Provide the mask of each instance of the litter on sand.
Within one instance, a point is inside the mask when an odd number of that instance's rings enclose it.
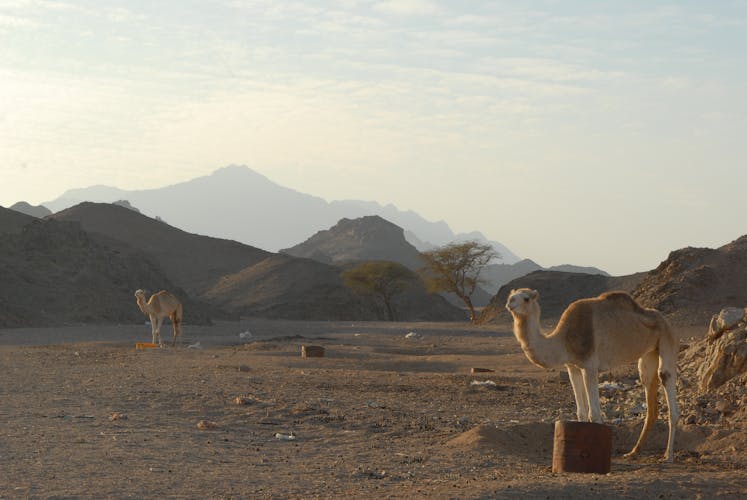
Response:
[[[413,340],[418,339],[422,337],[423,336],[413,331],[408,333],[405,336],[406,339],[410,339]]]
[[[625,386],[619,383],[607,381],[603,382],[598,385],[599,389],[603,389],[620,390],[625,389]]]
[[[291,433],[289,434],[279,433],[275,433],[274,437],[277,439],[281,440],[290,441],[297,439],[296,438],[295,434]]]
[[[478,381],[480,380],[474,380],[469,384],[472,386],[481,386],[496,387],[497,385],[494,381],[490,380]]]
[[[195,343],[187,346],[188,348],[193,349],[202,349],[202,347],[199,341]]]

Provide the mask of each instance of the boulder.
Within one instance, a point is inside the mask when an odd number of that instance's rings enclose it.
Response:
[[[723,330],[717,338],[709,337],[703,361],[697,373],[701,392],[708,392],[718,387],[733,378],[747,372],[747,326],[744,322],[740,322],[729,330]]]
[[[719,314],[712,317],[710,322],[708,336],[709,340],[715,340],[721,336],[726,331],[734,329],[739,323],[745,320],[745,308],[728,307],[722,309]]]

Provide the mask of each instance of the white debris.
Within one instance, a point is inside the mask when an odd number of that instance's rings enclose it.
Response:
[[[410,332],[405,335],[406,340],[407,339],[414,340],[422,338],[422,335],[419,334],[413,331]]]
[[[295,434],[291,433],[290,434],[276,433],[274,436],[275,438],[280,440],[291,441],[296,439],[296,438]]]
[[[199,341],[193,344],[188,345],[187,347],[191,349],[202,349],[202,347]]]
[[[497,385],[494,381],[490,380],[486,380],[482,381],[478,380],[474,380],[469,384],[472,386],[496,387]]]
[[[240,333],[239,334],[239,338],[243,340],[247,340],[252,338],[253,336],[253,334],[248,330]]]
[[[598,385],[599,389],[606,390],[604,389],[613,390],[622,390],[626,387],[622,384],[608,381],[604,381],[606,382],[603,382]]]

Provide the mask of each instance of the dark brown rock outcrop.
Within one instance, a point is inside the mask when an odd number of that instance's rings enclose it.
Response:
[[[702,325],[706,328],[711,317],[725,306],[732,305],[737,306],[747,303],[747,235],[717,249],[687,247],[670,253],[669,257],[647,275],[633,293],[634,297],[647,307],[652,307],[661,311],[677,324]]]

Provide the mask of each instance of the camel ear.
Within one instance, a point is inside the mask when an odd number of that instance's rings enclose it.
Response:
[[[539,292],[536,290],[531,290],[529,294],[530,296],[533,300],[537,300],[539,297]]]

